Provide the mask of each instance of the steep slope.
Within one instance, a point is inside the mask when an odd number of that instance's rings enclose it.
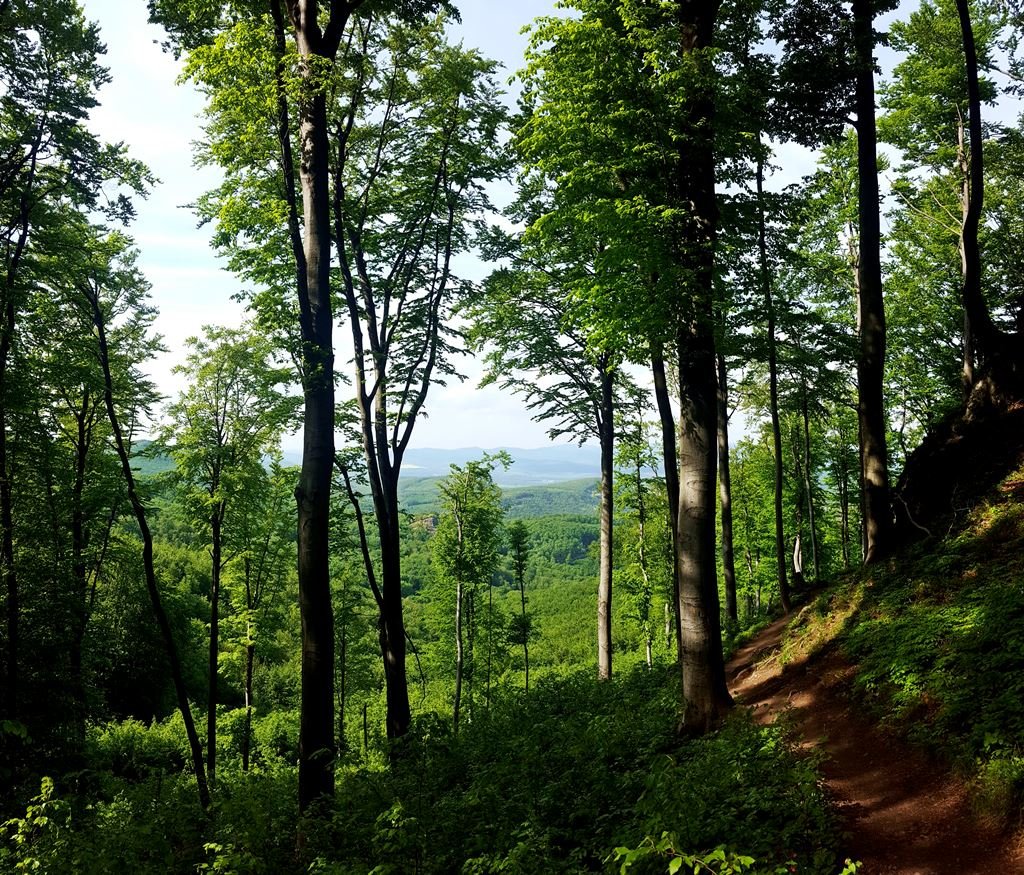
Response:
[[[824,754],[823,775],[848,823],[850,854],[864,861],[864,872],[900,875],[1024,871],[1019,829],[1024,803],[1024,470],[1017,468],[958,518],[959,527],[943,540],[930,539],[885,566],[856,574],[817,596],[789,621],[779,621],[736,655],[730,665],[733,691],[765,721],[789,714],[806,746]]]

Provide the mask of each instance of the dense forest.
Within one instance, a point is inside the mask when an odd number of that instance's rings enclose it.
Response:
[[[800,721],[751,715],[751,680],[769,664],[813,675],[823,653],[859,718],[882,722],[965,780],[974,809],[1012,833],[1024,810],[1024,170],[1024,122],[1011,117],[1024,81],[1024,12],[1006,0],[565,0],[531,24],[520,69],[507,71],[455,36],[459,2],[442,0],[147,0],[151,22],[205,104],[195,164],[217,170],[217,184],[190,206],[239,284],[246,320],[198,327],[176,360],[182,391],[165,398],[150,374],[164,346],[132,227],[138,203],[160,183],[126,144],[105,142],[89,120],[111,78],[101,32],[79,0],[0,0],[0,804],[0,870],[13,872],[430,873],[864,873],[821,757],[802,750]],[[559,440],[600,447],[600,479],[502,489],[511,456],[497,449],[426,480],[404,462],[435,396],[463,379],[469,360]],[[767,628],[784,636],[755,668],[735,659]],[[963,839],[947,871],[989,871]],[[302,463],[287,465],[281,443],[298,434]],[[482,281],[462,276],[471,258],[487,266]]]

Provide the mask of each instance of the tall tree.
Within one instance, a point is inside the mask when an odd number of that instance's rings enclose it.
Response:
[[[186,379],[186,387],[168,410],[168,419],[160,438],[175,463],[174,480],[197,533],[209,547],[211,564],[206,757],[209,780],[213,783],[216,774],[218,678],[220,648],[219,629],[222,572],[230,556],[224,551],[242,548],[225,526],[239,501],[247,500],[253,481],[263,482],[264,457],[273,452],[294,416],[299,399],[288,397],[282,389],[291,379],[291,370],[274,366],[272,344],[249,331],[207,326],[202,337],[190,337],[186,342],[191,349],[184,363],[174,370]]]
[[[531,238],[517,256],[521,268],[499,270],[488,279],[485,295],[473,306],[471,339],[478,348],[487,350],[485,384],[494,382],[523,396],[536,421],[551,421],[550,438],[568,435],[581,442],[596,437],[601,451],[599,499],[600,539],[600,563],[597,604],[597,666],[600,679],[612,676],[612,608],[615,415],[623,387],[630,387],[612,354],[591,349],[586,332],[575,321],[568,288],[573,280],[559,274],[563,269],[571,277],[575,271],[589,272],[589,267],[570,261],[550,272],[532,267],[543,259],[547,241]],[[548,256],[565,259],[565,253],[547,252]]]
[[[713,40],[718,4],[669,3],[656,7],[628,0],[589,0],[572,4],[582,13],[577,19],[541,19],[533,35],[526,73],[528,117],[519,141],[521,154],[554,192],[537,221],[552,234],[562,228],[591,243],[595,277],[576,295],[587,304],[599,348],[613,349],[627,338],[660,341],[676,361],[682,412],[678,424],[680,479],[677,550],[686,728],[704,732],[730,705],[722,658],[715,550],[716,392],[714,325],[714,255],[718,215],[714,149],[715,79]],[[641,293],[627,300],[608,291],[626,282]],[[579,112],[580,102],[595,108],[592,114]]]
[[[886,328],[881,265],[881,231],[879,205],[877,142],[874,81],[876,36],[874,26],[875,15],[890,3],[880,3],[875,0],[851,0],[855,67],[855,99],[859,190],[857,290],[860,349],[857,368],[858,403],[863,489],[863,505],[866,540],[865,562],[870,564],[886,557],[892,551],[894,530],[889,481],[886,410],[884,400]]]
[[[200,741],[194,723],[178,650],[161,596],[154,563],[153,538],[146,511],[132,468],[130,446],[122,429],[115,389],[113,361],[116,354],[109,328],[127,313],[136,318],[129,320],[128,330],[138,330],[137,320],[141,314],[143,331],[149,325],[145,317],[152,314],[144,300],[149,288],[134,270],[117,271],[116,258],[124,243],[115,237],[107,241],[95,241],[89,251],[95,253],[91,269],[83,273],[75,287],[78,294],[77,306],[86,308],[95,329],[98,360],[103,377],[104,405],[127,489],[129,501],[143,541],[143,563],[147,588],[167,657],[179,709],[185,728],[201,806],[208,811],[211,801]]]
[[[356,347],[357,395],[382,551],[382,650],[390,694],[388,735],[403,735],[409,724],[398,551],[396,484],[402,456],[440,357],[443,309],[454,286],[450,259],[467,244],[464,221],[482,202],[478,181],[488,170],[502,116],[488,84],[489,65],[470,52],[442,46],[435,24],[417,28],[423,16],[451,6],[444,0],[400,0],[364,6],[361,0],[333,0],[321,15],[317,0],[270,0],[268,19],[244,3],[199,4],[188,0],[150,0],[151,17],[168,27],[176,50],[190,52],[188,72],[209,92],[210,159],[226,168],[225,183],[203,201],[202,210],[218,220],[221,246],[231,254],[232,266],[259,284],[254,300],[261,322],[288,344],[302,375],[305,398],[303,466],[298,489],[300,596],[303,620],[303,696],[300,753],[300,807],[333,790],[333,633],[328,564],[329,494],[334,463],[334,380],[330,278],[336,248]],[[297,309],[282,296],[289,285],[297,291]],[[260,209],[232,210],[241,201],[260,204]],[[239,126],[260,135],[238,138]],[[397,409],[389,411],[387,399],[400,396]],[[413,148],[398,159],[394,149]]]
[[[16,523],[8,442],[11,404],[10,365],[18,345],[19,323],[29,286],[23,272],[33,257],[33,238],[68,207],[85,211],[102,210],[111,220],[127,220],[133,213],[128,193],[141,192],[150,179],[143,166],[126,158],[123,147],[106,145],[87,129],[88,114],[97,103],[96,92],[109,78],[99,59],[103,51],[96,26],[88,22],[76,0],[48,0],[39,4],[18,0],[0,7],[0,27],[6,36],[0,56],[0,78],[5,83],[0,102],[0,243],[0,555],[6,607],[5,683],[1,713],[14,718],[18,712],[20,617],[18,576],[13,534]],[[109,198],[101,198],[105,186]]]
[[[495,464],[508,464],[508,456],[485,457],[480,461],[472,461],[463,466],[451,465],[451,473],[440,483],[441,511],[438,526],[432,544],[434,560],[441,576],[454,587],[454,625],[456,656],[453,707],[453,732],[459,731],[464,679],[474,674],[472,647],[474,615],[472,609],[479,586],[486,583],[490,589],[491,577],[497,565],[502,536],[502,522],[501,493],[491,477]],[[470,643],[467,659],[467,637]]]

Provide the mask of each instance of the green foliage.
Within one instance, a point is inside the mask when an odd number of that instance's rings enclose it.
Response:
[[[831,632],[857,667],[853,684],[856,695],[875,715],[973,776],[979,802],[991,815],[1014,818],[1024,800],[1024,774],[1020,766],[1024,746],[1024,684],[1016,667],[1024,656],[1024,601],[1020,585],[1024,570],[1020,558],[1024,540],[1024,514],[1013,484],[1021,482],[1019,471],[991,498],[972,512],[960,532],[944,541],[926,543],[887,567],[866,572],[822,599],[815,617],[795,632],[793,644],[798,647],[801,638],[812,639],[831,616],[846,616],[846,621]]]

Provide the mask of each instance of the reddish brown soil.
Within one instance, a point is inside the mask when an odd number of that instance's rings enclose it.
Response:
[[[730,688],[740,703],[752,708],[757,719],[767,723],[788,712],[804,748],[823,751],[822,775],[844,821],[848,857],[862,861],[861,875],[1012,875],[1024,872],[1024,852],[1019,839],[978,820],[972,813],[965,784],[943,766],[857,713],[846,693],[852,670],[835,650],[780,668],[778,660],[772,658],[780,646],[787,621],[781,619],[736,654],[728,665]]]

